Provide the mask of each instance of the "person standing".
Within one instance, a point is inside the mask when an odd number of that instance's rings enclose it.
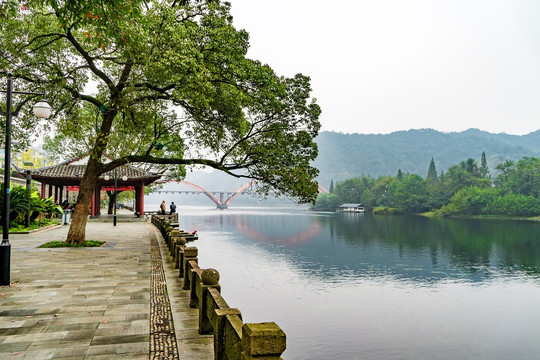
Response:
[[[166,213],[166,205],[165,200],[163,200],[160,206],[160,213],[161,215],[165,215]]]
[[[170,210],[170,214],[172,214],[176,213],[176,206],[173,201],[172,203],[171,201]]]

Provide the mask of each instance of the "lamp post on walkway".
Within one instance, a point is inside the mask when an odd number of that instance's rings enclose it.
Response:
[[[6,114],[5,137],[4,181],[2,215],[2,224],[3,228],[2,237],[2,241],[0,245],[0,285],[10,285],[10,263],[11,245],[9,242],[9,232],[10,194],[11,140],[11,122],[12,116],[17,116],[19,111],[22,107],[31,97],[27,98],[20,103],[14,111],[12,111],[12,94],[35,95],[43,96],[43,93],[23,92],[13,90],[12,74],[8,73],[7,90],[1,90],[1,92],[6,93]],[[34,114],[39,118],[48,118],[51,113],[51,107],[44,99],[34,105]]]
[[[28,196],[28,208],[27,213],[25,219],[25,227],[29,228],[30,224],[30,211],[31,185],[31,169],[27,168],[26,171],[26,188]],[[24,161],[23,164],[24,165],[28,167],[33,167],[35,163],[27,161]]]
[[[117,206],[117,183],[118,177],[117,170],[115,167],[114,172],[114,200],[113,219],[113,226],[116,226],[117,222],[116,208]],[[123,181],[127,181],[127,176],[123,175],[122,178]],[[107,181],[111,178],[107,175],[103,178]]]

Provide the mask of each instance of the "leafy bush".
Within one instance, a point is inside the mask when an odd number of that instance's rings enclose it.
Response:
[[[62,208],[54,202],[53,197],[46,199],[41,199],[39,196],[37,191],[29,195],[25,187],[21,186],[10,186],[10,229],[15,229],[15,231],[32,230],[32,224],[30,228],[25,228],[24,225],[26,215],[30,212],[30,221],[36,228],[45,223],[42,222],[46,215],[51,219],[58,213],[63,214]],[[4,182],[0,186],[0,203],[3,203],[4,191]],[[3,216],[3,209],[0,205],[0,217]]]

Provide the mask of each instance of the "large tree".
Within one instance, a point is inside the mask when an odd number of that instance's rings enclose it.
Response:
[[[290,78],[277,76],[270,67],[247,57],[248,33],[233,27],[229,3],[211,0],[191,1],[96,0],[76,1],[33,0],[11,1],[1,3],[0,71],[3,76],[12,71],[19,89],[46,89],[55,111],[53,119],[33,128],[36,132],[53,131],[79,151],[90,155],[81,186],[67,241],[74,243],[85,242],[86,220],[93,191],[100,175],[124,164],[143,163],[167,167],[171,176],[183,177],[187,165],[209,166],[235,176],[256,179],[260,194],[278,193],[294,197],[300,202],[313,202],[317,194],[317,185],[312,181],[318,172],[310,164],[318,153],[313,139],[318,133],[320,108],[310,97],[310,78],[300,74]],[[23,116],[17,125],[28,130],[29,116]],[[114,158],[109,162],[102,160],[105,154]]]

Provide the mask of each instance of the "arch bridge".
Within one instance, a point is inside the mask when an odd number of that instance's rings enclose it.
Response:
[[[194,183],[184,180],[176,181],[176,182],[190,186],[198,190],[196,191],[178,191],[162,190],[159,192],[170,193],[202,193],[211,199],[216,205],[218,209],[227,209],[231,202],[243,193],[249,193],[247,191],[257,180],[253,180],[245,184],[235,191],[234,192],[216,191],[210,191]],[[319,189],[319,192],[328,193],[326,189],[320,185],[318,185]],[[219,200],[215,195],[219,195]]]

